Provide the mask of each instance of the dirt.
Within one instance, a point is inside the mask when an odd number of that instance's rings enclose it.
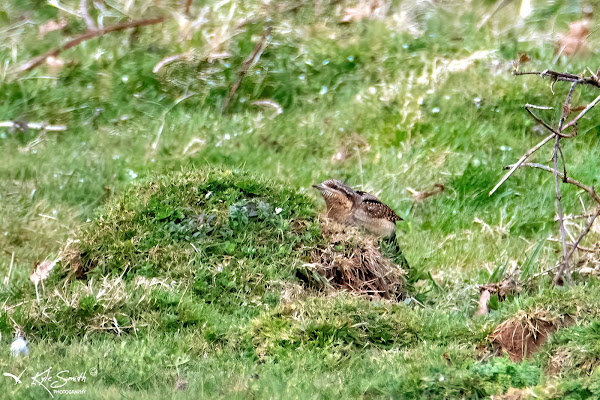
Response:
[[[517,362],[529,357],[536,352],[548,339],[549,335],[558,329],[570,325],[574,322],[573,318],[568,315],[556,317],[550,317],[545,310],[537,310],[531,313],[526,313],[523,311],[519,311],[516,316],[505,321],[496,328],[489,337],[494,347],[498,353],[507,353],[510,359]]]

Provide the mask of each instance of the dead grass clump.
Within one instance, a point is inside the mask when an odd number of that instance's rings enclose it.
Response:
[[[534,392],[532,388],[509,388],[505,394],[493,395],[489,398],[492,400],[525,400],[533,397],[537,397]]]
[[[374,298],[380,298],[398,300],[403,297],[403,286],[405,271],[380,252],[374,237],[363,235],[355,228],[343,226],[331,221],[325,220],[322,224],[322,236],[328,240],[328,246],[315,248],[311,253],[312,266],[318,274],[326,280],[328,284],[337,289],[345,289],[359,295],[364,295]]]
[[[65,246],[61,252],[61,257],[62,265],[69,268],[71,274],[78,279],[84,279],[89,269],[85,267],[82,258],[81,252],[78,245],[80,240],[68,240]]]
[[[572,347],[562,346],[555,350],[549,360],[547,371],[549,375],[562,375],[571,371],[577,371],[580,373],[584,373],[591,376],[600,364],[600,359],[587,352],[586,349],[581,346]]]
[[[577,267],[577,272],[582,275],[589,275],[600,276],[600,259],[598,255],[600,250],[600,243],[596,243],[593,248],[587,248],[583,251],[581,253],[580,259],[576,265]]]
[[[498,283],[491,283],[479,286],[480,292],[488,291],[492,294],[497,294],[500,301],[503,301],[507,295],[515,295],[521,292],[522,288],[521,284],[517,278],[516,279],[517,274],[507,274],[507,276]]]
[[[569,315],[557,316],[550,316],[546,310],[537,310],[531,313],[521,310],[513,317],[500,324],[492,333],[489,337],[498,352],[507,353],[512,361],[521,361],[525,358],[529,358],[534,353],[547,341],[549,335],[558,329],[573,324],[573,319]]]

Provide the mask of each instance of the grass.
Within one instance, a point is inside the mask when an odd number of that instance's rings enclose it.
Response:
[[[511,61],[524,51],[534,60],[521,69],[542,70],[552,65],[554,44],[547,39],[581,16],[579,1],[541,1],[525,24],[515,21],[517,4],[505,8],[478,31],[477,24],[493,3],[474,4],[467,10],[460,1],[421,5],[411,1],[391,1],[385,18],[339,24],[344,6],[312,1],[290,10],[288,2],[193,2],[192,16],[205,15],[205,22],[193,26],[179,15],[162,24],[95,38],[61,54],[66,65],[55,72],[46,65],[23,75],[10,75],[8,69],[86,30],[82,20],[36,0],[0,4],[0,120],[44,121],[69,127],[65,132],[47,134],[34,144],[39,131],[0,129],[0,276],[11,278],[0,286],[0,371],[17,374],[49,369],[88,373],[86,382],[67,386],[86,390],[85,398],[357,398],[487,398],[521,388],[546,399],[598,398],[597,338],[598,280],[580,276],[570,288],[551,288],[546,277],[535,281],[520,294],[495,303],[489,316],[474,320],[478,285],[490,282],[496,269],[526,267],[531,275],[553,266],[560,256],[558,244],[543,240],[555,234],[553,177],[543,171],[520,170],[492,197],[487,196],[507,165],[540,140],[522,104],[559,105],[568,87],[557,83],[554,96],[540,78],[511,76]],[[331,176],[375,193],[407,220],[399,224],[398,240],[411,266],[408,299],[403,303],[373,301],[342,293],[327,295],[304,287],[297,273],[321,239],[317,216],[324,206],[310,186]],[[488,333],[520,310],[532,312],[541,308],[557,315],[571,314],[576,325],[558,330],[538,354],[522,363],[491,355]],[[571,176],[590,185],[598,184],[598,116],[592,112],[579,126],[580,136],[563,147]],[[110,3],[105,25],[160,14],[173,16],[178,2],[118,2]],[[241,85],[225,116],[219,110],[241,66],[269,19],[274,28],[270,42]],[[41,289],[41,302],[28,278],[34,263],[56,257],[70,238],[82,260],[59,264]],[[0,387],[14,398],[38,398],[47,394],[43,387],[2,378]],[[600,62],[598,54],[562,60],[552,68],[577,73]],[[592,204],[571,187],[564,187],[564,208],[573,216]],[[30,356],[10,359],[9,350],[17,325],[28,335]],[[440,182],[447,190],[418,204],[408,189],[425,190]],[[62,16],[68,27],[39,38],[38,26]],[[480,50],[489,54],[461,70],[448,67]],[[584,88],[574,96],[573,105],[586,104],[598,94]],[[156,74],[151,71],[164,56],[185,55]],[[283,113],[253,103],[265,99],[278,103]],[[593,247],[599,233],[595,229],[584,245]],[[229,52],[229,57],[208,62],[218,52]],[[542,115],[556,120],[561,107]],[[549,160],[549,150],[542,150],[536,160]],[[588,39],[594,45],[599,38],[594,32]],[[77,9],[79,1],[63,2]]]

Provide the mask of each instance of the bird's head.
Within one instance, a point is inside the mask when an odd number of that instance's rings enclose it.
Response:
[[[338,222],[346,223],[350,217],[350,211],[358,196],[356,192],[342,182],[337,180],[330,179],[318,184],[312,186],[319,190],[325,201],[327,208],[327,216]]]
[[[349,199],[353,199],[357,195],[354,190],[344,183],[338,180],[333,179],[329,179],[319,184],[311,185],[315,188],[318,189],[324,198],[326,199],[332,196],[342,196]]]

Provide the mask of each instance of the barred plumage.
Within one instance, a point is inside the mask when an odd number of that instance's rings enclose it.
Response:
[[[330,179],[320,184],[312,186],[319,190],[324,197],[327,207],[327,216],[338,222],[362,227],[375,234],[381,236],[390,236],[395,234],[395,222],[402,220],[392,209],[372,194],[362,191],[356,191],[341,181]]]

